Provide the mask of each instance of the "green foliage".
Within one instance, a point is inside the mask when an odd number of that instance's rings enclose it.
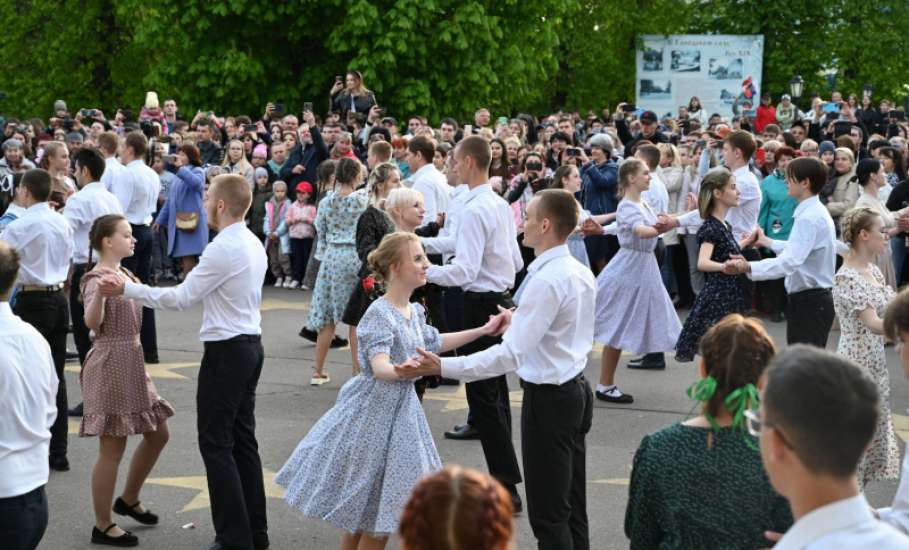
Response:
[[[0,86],[9,96],[0,106],[2,112],[48,117],[54,99],[65,98],[70,108],[101,107],[110,116],[116,106],[141,106],[146,90],[157,90],[161,99],[175,97],[187,117],[199,109],[259,115],[267,101],[283,101],[292,113],[300,110],[304,101],[313,101],[320,112],[328,109],[328,92],[336,76],[349,68],[360,70],[382,106],[399,118],[418,112],[436,121],[444,115],[468,119],[477,106],[488,106],[496,114],[557,108],[598,109],[634,97],[634,49],[641,34],[761,34],[765,35],[764,88],[776,94],[786,91],[792,74],[802,74],[808,91],[827,91],[820,69],[838,68],[838,89],[858,93],[866,82],[873,84],[876,98],[908,96],[909,58],[901,55],[902,29],[909,28],[909,2],[893,0],[827,0],[823,2],[792,2],[788,0],[296,0],[287,3],[261,0],[73,0],[0,2],[0,23],[6,31],[0,49],[5,71]]]

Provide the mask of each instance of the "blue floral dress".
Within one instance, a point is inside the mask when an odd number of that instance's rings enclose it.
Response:
[[[339,529],[352,533],[361,532],[383,536],[396,532],[400,515],[413,489],[422,477],[442,468],[426,417],[413,388],[413,381],[390,381],[375,379],[369,360],[382,352],[388,354],[393,364],[398,364],[415,355],[417,346],[437,353],[441,345],[441,336],[435,328],[427,324],[423,306],[411,303],[409,320],[382,297],[370,305],[357,329],[361,373],[344,384],[333,407],[314,425],[276,476],[275,483],[287,489],[284,498],[287,503],[309,517],[320,519]]]
[[[340,322],[353,290],[358,282],[358,274],[361,264],[356,248],[356,229],[359,218],[368,206],[368,198],[365,189],[345,196],[330,191],[319,203],[315,224],[317,239],[315,258],[321,262],[313,293],[307,325],[311,330],[318,331],[327,325]]]

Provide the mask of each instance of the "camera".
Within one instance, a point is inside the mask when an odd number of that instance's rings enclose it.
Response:
[[[273,108],[272,114],[276,116],[283,116],[283,115],[285,111],[285,107],[283,103],[274,103]]]
[[[575,147],[571,147],[566,149],[566,155],[570,157],[576,157],[581,156],[581,149]]]
[[[140,128],[143,134],[148,138],[152,138],[157,137],[158,130],[152,122],[148,121],[141,121],[140,124]]]
[[[526,170],[531,171],[542,171],[543,167],[542,163],[540,162],[527,162],[525,165]]]
[[[304,102],[303,109],[304,112],[312,112],[313,110],[313,103],[311,102]]]

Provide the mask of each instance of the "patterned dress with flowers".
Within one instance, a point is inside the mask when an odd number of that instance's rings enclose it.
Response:
[[[384,237],[395,230],[394,223],[386,213],[371,204],[360,217],[356,225],[356,251],[362,263],[358,275],[361,284],[355,284],[342,318],[343,322],[350,326],[357,326],[366,310],[379,293],[364,286],[370,284],[366,280],[371,274],[368,263],[368,255],[378,247]]]
[[[327,325],[340,322],[351,295],[359,280],[357,275],[362,264],[356,250],[356,228],[360,217],[368,206],[368,198],[365,189],[343,196],[335,192],[330,192],[320,201],[315,222],[317,237],[315,258],[321,262],[312,297],[307,327],[317,332]]]
[[[840,323],[841,331],[837,352],[862,367],[877,384],[881,409],[878,424],[870,446],[860,463],[857,474],[860,484],[865,485],[871,481],[894,480],[898,478],[900,469],[900,450],[893,426],[890,405],[890,384],[885,353],[884,336],[872,333],[859,318],[860,313],[870,307],[882,316],[887,305],[893,298],[894,292],[885,282],[884,276],[878,268],[872,265],[871,270],[876,282],[872,283],[852,267],[843,266],[836,275],[833,293],[835,311]]]

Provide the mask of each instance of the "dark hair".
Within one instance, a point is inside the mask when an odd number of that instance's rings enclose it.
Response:
[[[362,174],[362,166],[359,161],[347,157],[343,157],[337,161],[337,165],[335,169],[335,174],[336,182],[340,184],[348,184],[355,188],[359,185]]]
[[[125,216],[118,214],[108,214],[96,218],[92,224],[89,234],[89,263],[92,263],[92,252],[96,251],[100,253],[104,238],[108,238],[115,233],[117,225],[122,221],[128,221]]]
[[[193,144],[189,143],[185,143],[179,147],[177,151],[181,152],[187,156],[189,161],[192,166],[201,167],[202,165],[201,157],[200,152],[197,146]]]
[[[451,126],[454,128],[455,132],[457,132],[459,128],[459,124],[458,123],[454,118],[448,117],[441,120],[440,125],[446,124]]]
[[[661,157],[661,152],[657,146],[650,144],[644,144],[637,147],[635,155],[641,154],[641,160],[643,160],[651,170],[655,170],[659,165]]]
[[[784,145],[778,148],[774,154],[775,160],[782,156],[790,157],[790,159],[794,159],[798,157],[798,155],[793,147],[788,145]]]
[[[857,182],[864,188],[870,181],[871,176],[879,171],[881,167],[881,163],[879,160],[872,158],[864,158],[856,164],[855,174],[852,179]]]
[[[564,189],[564,185],[563,180],[569,176],[572,169],[578,170],[577,165],[571,164],[564,164],[566,165],[559,166],[553,175],[549,184],[549,187],[555,189]]]
[[[732,147],[740,150],[745,160],[750,160],[754,153],[757,146],[754,137],[750,132],[742,130],[736,130],[729,133],[723,141]]]
[[[885,333],[890,340],[896,342],[901,340],[900,333],[909,332],[909,288],[905,288],[894,298],[888,306],[883,319]]]
[[[891,146],[887,145],[880,148],[879,153],[880,155],[885,156],[893,162],[894,167],[894,171],[900,181],[906,179],[907,173],[903,160],[902,154],[900,150]]]
[[[132,132],[127,135],[125,141],[125,147],[132,148],[135,158],[141,158],[145,155],[148,145],[148,141],[144,134],[140,132]]]
[[[73,157],[77,170],[81,167],[87,168],[93,181],[99,181],[106,167],[106,163],[103,157],[98,150],[92,147],[81,147]]]
[[[557,188],[553,189],[545,189],[534,196],[539,197],[538,214],[539,219],[548,218],[552,224],[555,234],[561,239],[565,239],[576,229],[580,214],[580,207],[573,194],[566,190]]]
[[[810,189],[812,194],[818,194],[827,182],[828,174],[828,168],[826,164],[818,158],[810,157],[801,157],[792,160],[787,166],[786,171],[786,177],[793,179],[798,182],[808,179],[810,184]]]
[[[726,397],[735,390],[749,384],[756,385],[776,352],[774,342],[758,319],[744,317],[739,314],[730,314],[709,329],[701,339],[699,346],[706,373],[717,381],[716,391],[705,406],[706,412],[714,417],[718,415],[725,402]]]
[[[487,173],[491,162],[491,153],[489,143],[483,138],[477,135],[472,135],[466,137],[459,142],[458,147],[463,153],[463,155],[472,158],[479,169]]]
[[[550,143],[558,140],[566,143],[571,144],[572,140],[568,135],[560,131],[556,131],[550,138]]]
[[[431,163],[435,152],[435,147],[432,141],[428,138],[424,136],[419,136],[410,140],[407,145],[408,149],[411,153],[418,154],[423,158],[426,163]],[[410,117],[414,119],[418,117]]]
[[[5,243],[0,243],[0,295],[6,295],[17,280],[20,266],[20,258],[18,253],[15,248]]]
[[[43,202],[47,201],[52,189],[52,181],[49,172],[40,168],[27,170],[23,176],[20,185],[24,185],[34,199],[39,202]]]
[[[879,412],[879,397],[876,385],[859,367],[844,357],[806,345],[795,345],[787,348],[776,357],[767,371],[763,395],[764,421],[767,428],[779,427],[783,435],[806,468],[815,473],[844,478],[854,475],[860,460],[876,429]]]

